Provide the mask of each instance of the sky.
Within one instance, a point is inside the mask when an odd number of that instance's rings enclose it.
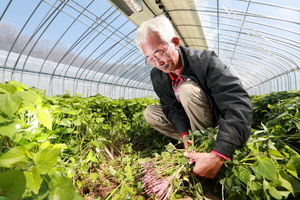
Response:
[[[102,48],[108,48],[117,42],[122,38],[126,39],[126,36],[137,27],[126,19],[128,18],[115,11],[115,9],[110,3],[105,0],[97,0],[88,6],[89,1],[85,0],[69,1],[69,5],[65,6],[60,13],[54,12],[54,7],[61,9],[59,6],[60,1],[54,0],[14,0],[10,5],[0,23],[8,23],[20,30],[24,27],[22,34],[34,35],[37,27],[43,26],[35,36],[43,39],[56,40],[62,36],[61,41],[69,46],[73,45],[87,29],[90,26],[96,29],[80,43],[84,46],[88,44],[88,46],[83,53],[85,56],[89,56],[95,48],[107,38],[111,38],[104,43]],[[9,2],[9,0],[0,0],[0,17]],[[97,39],[94,39],[92,43],[91,41],[95,36],[101,32]],[[46,20],[47,16],[50,19]],[[73,21],[77,18],[76,22]]]

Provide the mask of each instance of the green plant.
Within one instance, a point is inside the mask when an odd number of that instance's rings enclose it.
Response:
[[[122,199],[130,199],[141,200],[147,198],[147,187],[143,185],[143,177],[147,174],[147,170],[140,174],[142,168],[150,167],[154,174],[165,178],[170,177],[167,181],[172,191],[171,199],[178,199],[189,196],[196,199],[205,198],[205,193],[209,191],[220,198],[229,199],[292,199],[298,197],[300,193],[299,175],[300,171],[299,144],[299,124],[300,108],[299,92],[282,92],[263,95],[252,96],[254,112],[253,134],[244,146],[236,150],[231,160],[227,161],[216,179],[210,182],[200,177],[194,177],[191,173],[192,165],[187,164],[187,160],[182,154],[182,150],[176,150],[172,145],[167,145],[170,141],[167,137],[155,131],[144,120],[142,114],[147,105],[159,104],[158,99],[148,98],[126,99],[112,99],[99,95],[88,97],[83,97],[77,94],[72,96],[68,93],[51,97],[45,95],[43,90],[28,88],[26,85],[12,81],[0,85],[0,199],[50,199],[56,196],[65,199],[78,199],[87,198],[113,200]],[[201,152],[208,152],[212,147],[216,137],[217,129],[211,128],[191,133],[194,144],[191,149]]]
[[[39,90],[29,88],[23,84],[12,81],[5,84],[0,84],[0,138],[2,142],[0,147],[0,180],[0,194],[8,199],[33,198],[43,198],[47,196],[51,197],[56,196],[65,199],[73,199],[75,196],[75,190],[72,184],[72,180],[63,176],[60,169],[56,165],[59,161],[59,156],[65,145],[63,144],[51,144],[52,117],[50,112],[51,108],[44,104],[43,100],[44,96],[43,92]]]

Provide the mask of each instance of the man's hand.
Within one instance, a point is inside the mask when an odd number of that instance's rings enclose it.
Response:
[[[191,146],[193,142],[191,142],[193,141],[188,139],[188,135],[187,135],[182,138],[182,139],[184,147],[184,149],[188,149],[188,147],[190,144]]]
[[[217,174],[220,170],[223,165],[225,159],[214,153],[189,153],[185,152],[184,155],[186,157],[190,159],[191,160],[195,161],[195,165],[193,169],[193,174],[195,175],[213,179]]]

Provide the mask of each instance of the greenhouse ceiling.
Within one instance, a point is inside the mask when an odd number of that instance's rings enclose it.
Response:
[[[249,94],[263,94],[275,91],[292,90],[300,90],[300,1],[290,0],[150,0],[0,0],[0,74],[1,82],[13,80],[45,90],[48,95],[63,94],[67,92],[73,94],[77,93],[86,96],[99,94],[112,98],[132,98],[150,96],[155,96],[149,76],[151,68],[144,65],[144,57],[134,43],[134,38],[137,27],[144,21],[161,14],[168,16],[181,40],[181,45],[197,49],[205,49],[214,50],[227,65],[231,67],[236,74],[242,81]]]

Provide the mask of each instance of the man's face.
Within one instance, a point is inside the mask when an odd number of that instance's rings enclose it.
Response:
[[[146,64],[153,66],[166,73],[169,73],[180,67],[179,60],[179,54],[177,50],[179,48],[178,45],[174,45],[174,43],[168,43],[164,42],[161,40],[156,32],[152,33],[151,33],[144,43],[141,44],[141,48],[145,56],[145,60]]]

